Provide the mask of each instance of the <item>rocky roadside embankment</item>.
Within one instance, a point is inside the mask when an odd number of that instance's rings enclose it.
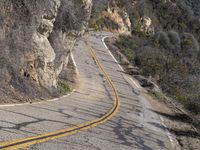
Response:
[[[8,103],[29,101],[29,99],[41,98],[45,98],[58,95],[59,91],[58,87],[60,82],[64,81],[71,77],[71,71],[68,70],[68,65],[70,60],[70,54],[74,45],[74,43],[77,37],[84,33],[87,26],[87,23],[90,17],[92,2],[91,0],[81,0],[77,1],[71,0],[16,0],[1,0],[0,3],[1,8],[0,11],[0,47],[1,51],[0,56],[0,103]]]

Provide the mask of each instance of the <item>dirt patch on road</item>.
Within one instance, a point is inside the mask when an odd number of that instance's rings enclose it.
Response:
[[[148,92],[142,92],[145,96],[150,102],[153,108],[152,112],[153,111],[164,118],[164,123],[167,127],[167,129],[171,134],[175,136],[177,141],[181,147],[181,150],[200,150],[200,132],[198,128],[200,128],[198,117],[200,118],[199,116],[194,116],[187,113],[189,112],[186,113],[179,108],[181,107],[176,107],[170,100],[166,100],[164,99],[161,101],[152,96],[149,95]],[[107,38],[105,42],[108,47],[115,57],[119,62],[126,72],[126,73],[133,74],[139,74],[138,68],[133,66],[129,63],[127,59],[113,43],[117,39],[113,38]]]

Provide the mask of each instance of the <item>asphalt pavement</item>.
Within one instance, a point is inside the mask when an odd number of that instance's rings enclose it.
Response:
[[[50,140],[26,147],[25,149],[36,150],[173,150],[173,141],[170,141],[170,137],[158,115],[152,111],[152,107],[146,98],[140,92],[141,89],[136,85],[137,81],[132,82],[132,79],[121,71],[119,66],[109,53],[102,41],[103,37],[112,35],[110,33],[102,32],[91,32],[81,39],[78,40],[74,49],[73,53],[79,74],[78,76],[79,84],[78,88],[72,93],[55,101],[49,101],[40,103],[17,106],[0,106],[0,148],[2,143],[13,141],[25,138],[57,131],[57,130],[64,129],[97,119],[107,113],[113,106],[113,96],[112,91],[105,78],[92,57],[90,52],[84,41],[87,40],[89,45],[91,46],[103,67],[112,81],[117,90],[120,100],[120,106],[119,110],[115,116],[109,120],[93,128],[75,133],[61,138],[53,138]],[[16,149],[14,145],[11,149]]]

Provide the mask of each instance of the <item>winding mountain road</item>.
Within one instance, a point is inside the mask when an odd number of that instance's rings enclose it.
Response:
[[[79,86],[74,92],[69,95],[53,101],[48,101],[39,103],[14,106],[0,106],[0,149],[14,149],[47,150],[173,150],[173,142],[172,138],[165,129],[159,116],[153,111],[151,106],[142,93],[136,92],[140,90],[138,84],[120,70],[121,68],[113,58],[103,43],[101,38],[112,34],[104,32],[91,32],[82,39],[78,40],[73,52],[75,61],[79,72]]]

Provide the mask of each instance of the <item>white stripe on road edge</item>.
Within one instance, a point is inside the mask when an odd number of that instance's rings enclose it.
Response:
[[[110,36],[106,36],[102,38],[102,43],[103,43],[105,47],[108,51],[111,56],[118,65],[122,72],[123,71],[124,73],[124,69],[120,66],[122,65],[119,65],[118,61],[116,59],[110,51],[105,43],[105,39],[109,37]]]
[[[167,137],[168,137],[171,143],[173,148],[174,148],[179,145],[178,142],[172,135],[167,128],[167,127],[164,123],[164,119],[160,114],[159,117],[161,121],[161,123],[164,128],[166,133],[167,133]]]
[[[137,88],[141,88],[141,86],[135,81],[130,77],[129,76],[130,79],[134,84]]]
[[[108,51],[111,56],[117,64],[121,70],[121,71],[125,72],[121,65],[120,65],[116,59],[110,51],[105,43],[105,39],[111,36],[106,36],[102,38],[102,42],[105,47]],[[133,78],[128,77],[133,83],[137,88],[141,88],[141,86],[132,79]]]
[[[75,67],[76,74],[80,74],[79,73],[76,62],[75,61],[74,57],[72,52],[71,51],[70,55],[72,59],[73,64]]]
[[[59,98],[49,99],[51,100],[45,100],[38,102],[34,102],[30,103],[30,102],[18,104],[10,104],[0,105],[0,108],[4,107],[8,107],[21,106],[31,105],[40,104],[47,102],[52,102],[60,100],[63,98],[65,98],[69,96],[75,92],[76,91],[75,88],[72,92]]]

